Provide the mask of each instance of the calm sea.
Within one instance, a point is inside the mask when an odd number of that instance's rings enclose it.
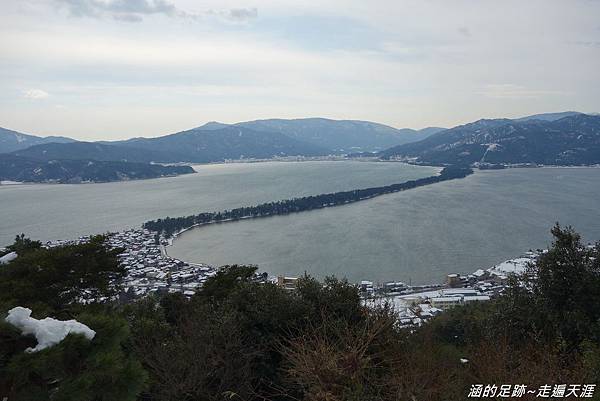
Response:
[[[168,216],[176,217],[207,211],[215,211],[288,198],[373,186],[384,185],[432,175],[439,170],[434,168],[410,166],[399,163],[345,162],[274,162],[237,164],[203,165],[195,166],[196,174],[159,179],[99,184],[69,185],[10,185],[0,186],[0,246],[12,243],[15,234],[22,233],[39,240],[70,239],[93,233],[100,233],[138,226],[148,220]]]
[[[546,247],[550,240],[549,230],[555,221],[573,225],[589,241],[600,240],[600,168],[544,168],[481,171],[467,178],[380,197],[350,205],[297,214],[216,225],[192,230],[182,235],[169,250],[170,254],[185,260],[214,264],[253,263],[272,274],[300,275],[305,272],[321,277],[332,274],[352,280],[370,279],[376,281],[399,280],[415,283],[439,282],[450,272],[468,273],[518,255],[532,248]],[[433,174],[438,169],[403,165],[398,163],[354,162],[268,162],[264,163],[196,166],[198,174],[162,179],[101,184],[0,186],[0,245],[9,244],[18,232],[40,240],[76,238],[81,235],[111,231],[137,226],[149,219],[218,210],[307,195],[396,183]]]
[[[334,275],[356,281],[367,279],[376,281],[399,280],[416,284],[440,282],[451,272],[469,273],[519,255],[528,250],[548,246],[551,240],[549,229],[557,221],[564,225],[571,225],[589,241],[600,240],[600,168],[541,168],[481,171],[467,178],[388,195],[349,205],[296,214],[207,226],[184,233],[169,250],[170,254],[181,259],[218,265],[238,263],[251,263],[272,274],[300,275],[305,272],[318,277]]]

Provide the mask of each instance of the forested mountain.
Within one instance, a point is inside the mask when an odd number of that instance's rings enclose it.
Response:
[[[108,142],[79,142],[63,137],[36,137],[0,128],[0,152],[44,161],[57,160],[81,160],[146,162],[191,162],[198,163],[222,161],[226,159],[269,158],[276,156],[318,156],[333,153],[350,153],[381,151],[383,157],[397,156],[415,159],[423,163],[472,163],[477,162],[500,163],[585,164],[598,163],[598,116],[569,112],[539,114],[515,119],[486,119],[449,129],[432,127],[419,130],[399,129],[367,121],[349,120],[333,120],[321,118],[289,119],[271,119],[242,122],[230,125],[217,122],[210,122],[197,128],[155,138],[133,138],[128,140]]]
[[[553,121],[546,121],[538,119],[519,121],[505,119],[489,120],[481,120],[437,133],[421,141],[391,148],[381,153],[384,158],[396,157],[412,159],[420,163],[447,164],[469,164],[477,162],[497,164],[532,163],[550,165],[579,165],[600,163],[600,116],[587,115],[579,113]]]
[[[193,169],[188,166],[166,166],[143,163],[134,163],[119,161],[73,160],[55,160],[45,161],[26,158],[8,154],[0,154],[0,180],[26,182],[51,182],[68,183],[117,181],[138,179],[155,178],[165,176],[193,173]]]
[[[364,151],[375,151],[384,149],[392,146],[420,140],[443,128],[427,128],[420,131],[409,129],[398,129],[385,125],[366,121],[350,120],[334,120],[322,118],[305,118],[303,119],[271,119],[242,122],[235,124],[237,125],[262,131],[277,132],[292,138],[337,151],[349,152]],[[209,128],[219,123],[209,123]]]
[[[226,126],[213,129],[206,129],[198,128],[156,138],[135,138],[124,141],[112,142],[113,145],[119,145],[160,152],[167,152],[176,156],[181,162],[208,162],[221,161],[227,159],[256,158],[269,158],[275,156],[283,156],[304,155],[309,156],[326,155],[330,153],[329,149],[324,148],[294,139],[277,132],[265,132],[239,126]]]
[[[7,153],[22,149],[24,149],[34,145],[49,143],[53,142],[62,143],[73,142],[74,140],[69,138],[57,136],[42,137],[25,134],[15,131],[3,128],[0,127],[0,153]]]
[[[114,145],[92,142],[72,142],[70,143],[52,143],[37,145],[21,150],[12,153],[12,155],[44,161],[69,159],[74,160],[121,161],[125,161],[142,163],[155,162],[176,162],[180,160],[180,156],[176,153],[156,150],[142,149],[129,146]]]

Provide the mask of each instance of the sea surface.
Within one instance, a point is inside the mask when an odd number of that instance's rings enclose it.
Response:
[[[184,260],[219,265],[239,263],[257,264],[261,270],[274,275],[282,274],[296,276],[306,273],[322,278],[327,275],[345,277],[354,282],[365,279],[379,282],[396,280],[419,284],[443,282],[447,273],[469,273],[520,255],[528,250],[548,247],[551,240],[550,229],[557,220],[563,225],[571,225],[588,241],[600,241],[600,168],[538,168],[479,171],[469,177],[382,196],[353,204],[284,216],[278,216],[218,224],[193,229],[182,234],[169,249],[169,254]]]
[[[136,227],[148,220],[169,216],[176,217],[208,211],[216,211],[295,197],[397,183],[436,174],[438,168],[410,166],[400,163],[392,163],[348,161],[312,161],[308,162],[276,162],[197,165],[195,174],[156,179],[113,183],[60,185],[54,184],[0,185],[0,246],[11,244],[16,234],[23,233],[32,238],[44,241],[60,239],[72,239],[85,235]]]

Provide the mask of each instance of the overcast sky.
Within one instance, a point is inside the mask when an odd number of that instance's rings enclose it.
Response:
[[[400,127],[452,126],[485,117],[514,117],[541,112],[576,110],[586,112],[600,112],[600,0],[361,0],[263,0],[0,0],[0,126],[38,135],[64,135],[86,140],[155,136],[195,127],[212,120],[232,122],[263,118],[294,118],[318,116],[339,119],[365,119]]]

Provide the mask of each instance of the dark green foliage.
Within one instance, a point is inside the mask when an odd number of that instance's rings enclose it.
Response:
[[[568,349],[578,348],[581,342],[586,338],[590,338],[597,342],[600,338],[600,243],[593,247],[588,247],[582,244],[580,236],[570,226],[563,230],[558,224],[551,230],[555,239],[553,245],[547,253],[542,255],[533,268],[533,273],[538,277],[532,282],[534,306],[546,319],[544,327],[560,338]]]
[[[32,338],[22,336],[11,326],[0,321],[0,395],[8,394],[10,400],[132,400],[157,401],[236,400],[370,401],[415,400],[441,401],[466,399],[471,383],[526,383],[531,389],[547,383],[597,383],[600,379],[600,346],[598,326],[600,299],[598,276],[599,249],[584,247],[575,231],[557,226],[552,230],[555,240],[549,252],[542,255],[525,277],[513,278],[504,296],[490,302],[450,309],[416,330],[399,329],[394,311],[386,306],[374,309],[362,306],[357,287],[331,277],[321,283],[307,276],[298,280],[296,290],[288,290],[260,281],[254,266],[225,266],[190,299],[180,294],[154,295],[124,306],[99,303],[81,306],[68,297],[55,305],[44,289],[37,297],[30,291],[23,301],[29,300],[38,316],[61,311],[92,327],[98,334],[92,341],[71,335],[58,345],[31,355],[22,351],[36,343]],[[43,252],[54,252],[43,266],[54,266],[59,255],[74,253],[111,271],[115,260],[101,251],[101,237],[90,246],[98,252],[95,262],[85,246],[46,251],[19,236],[14,246],[22,248],[22,258],[41,264]],[[5,311],[19,294],[9,292],[7,298],[0,292],[0,308]],[[75,281],[49,276],[48,287],[74,285]],[[5,277],[18,283],[31,276],[12,273]],[[95,281],[83,280],[87,287]],[[15,261],[5,267],[13,270]]]
[[[161,219],[145,222],[144,228],[163,233],[168,237],[182,230],[195,226],[230,220],[237,220],[248,217],[263,217],[277,215],[282,215],[346,204],[385,194],[397,192],[448,180],[463,178],[474,172],[468,167],[455,167],[447,167],[438,175],[386,186],[310,196],[266,203],[250,207],[244,207],[213,213],[201,213],[196,215],[174,218],[168,217]]]
[[[118,288],[111,283],[119,280],[126,273],[119,264],[117,258],[118,250],[108,250],[104,245],[104,236],[92,237],[89,242],[79,245],[70,245],[47,249],[41,248],[35,243],[20,236],[10,248],[17,250],[19,257],[9,264],[0,269],[0,300],[15,305],[33,308],[42,304],[54,312],[83,299],[99,301],[116,294]]]
[[[358,321],[364,318],[364,311],[361,305],[359,295],[356,287],[345,280],[341,281],[333,277],[327,277],[323,283],[318,282],[310,277],[306,276],[299,279],[297,285],[297,291],[302,300],[308,303],[313,311],[314,316],[311,320],[312,325],[318,322],[325,316],[318,316],[319,311],[325,313],[327,318],[338,319],[342,319],[350,322],[354,321]]]
[[[93,314],[83,313],[77,316],[80,321],[96,330],[96,337],[91,342],[80,335],[70,335],[57,345],[36,353],[25,353],[23,347],[13,347],[12,357],[6,367],[0,366],[1,371],[7,386],[6,390],[10,400],[47,400],[50,393],[53,400],[92,401],[134,400],[141,389],[146,376],[129,347],[123,346],[131,339],[126,321],[113,315],[94,312]]]
[[[132,339],[127,322],[108,302],[118,289],[111,283],[125,274],[116,259],[117,250],[108,250],[104,245],[105,238],[101,236],[93,237],[88,243],[46,249],[21,235],[9,248],[16,250],[19,256],[14,260],[0,269],[0,372],[0,397],[7,397],[11,400],[47,400],[92,401],[135,400],[142,388],[146,375],[133,352]],[[32,336],[23,336],[18,329],[4,322],[5,313],[16,305],[32,308],[34,318],[54,317],[63,320],[76,319],[96,331],[96,336],[91,341],[80,335],[69,335],[59,344],[36,353],[25,353],[26,348],[35,346],[37,340]],[[80,304],[83,298],[92,303]]]
[[[130,317],[139,354],[152,379],[148,398],[155,400],[216,400],[235,394],[242,399],[254,399],[259,395],[274,397],[281,392],[283,359],[280,346],[288,342],[292,336],[325,319],[359,323],[365,319],[356,288],[348,283],[328,278],[326,288],[309,277],[302,279],[297,292],[285,290],[269,283],[257,283],[254,266],[229,266],[223,268],[217,275],[207,281],[203,289],[189,300],[173,294],[164,296],[160,301],[144,300],[131,307]]]
[[[7,252],[15,252],[19,255],[24,255],[31,251],[36,250],[41,248],[41,242],[32,240],[28,238],[26,238],[24,234],[20,234],[15,237],[15,242],[11,245],[7,247]]]
[[[257,268],[256,266],[235,265],[221,267],[216,275],[208,280],[204,285],[202,291],[198,293],[196,299],[206,299],[212,302],[219,302],[225,300],[229,295],[237,290],[246,283],[251,282],[256,275]]]

